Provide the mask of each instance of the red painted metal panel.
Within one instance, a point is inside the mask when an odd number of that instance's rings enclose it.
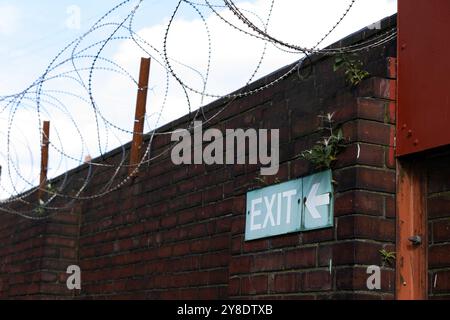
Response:
[[[414,153],[450,144],[450,0],[399,0],[398,5],[398,103],[397,138],[397,155],[400,156]]]

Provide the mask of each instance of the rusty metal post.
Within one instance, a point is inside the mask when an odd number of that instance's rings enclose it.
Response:
[[[42,192],[45,187],[45,184],[47,180],[48,165],[49,153],[49,149],[50,127],[50,122],[48,121],[44,121],[43,124],[42,136],[41,147],[41,160],[40,181],[38,193],[38,200],[42,200]]]
[[[142,155],[143,139],[143,134],[146,110],[147,97],[148,87],[150,68],[151,58],[141,58],[139,80],[137,98],[136,106],[134,127],[132,144],[131,145],[129,174],[132,174],[135,170],[137,165],[141,160]]]
[[[397,205],[396,270],[396,299],[403,300],[408,300],[427,299],[428,289],[428,257],[427,259],[428,239],[426,201],[427,189],[426,166],[420,159],[414,158],[415,159],[405,161],[397,160],[397,193],[396,197]]]

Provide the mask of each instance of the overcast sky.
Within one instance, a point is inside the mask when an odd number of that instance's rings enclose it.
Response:
[[[12,1],[0,0],[0,96],[20,92],[39,77],[56,54],[69,43],[84,33],[106,12],[121,1],[107,0],[98,1],[86,0],[18,0]],[[208,25],[212,52],[207,93],[223,95],[246,84],[255,70],[264,48],[264,43],[235,31],[208,10],[201,9]],[[310,48],[333,26],[349,5],[350,0],[276,0],[268,27],[268,33],[285,41]],[[97,156],[101,150],[106,151],[125,143],[131,139],[131,135],[116,129],[101,133],[99,149],[94,116],[87,104],[83,106],[74,99],[60,93],[57,98],[64,103],[83,136],[81,140],[69,117],[51,103],[44,106],[43,117],[52,121],[52,140],[70,156],[79,159],[86,155]],[[168,38],[168,53],[170,58],[194,68],[205,76],[208,64],[208,36],[203,22],[192,8],[184,3],[180,8]],[[93,87],[97,106],[108,121],[126,130],[132,130],[136,87],[127,77],[114,73],[98,71],[93,78]],[[37,181],[39,170],[39,132],[35,106],[31,100],[18,110],[12,123],[10,160],[17,164],[19,172],[33,181]],[[154,61],[151,71],[147,131],[186,114],[188,107],[182,89],[171,79],[166,106],[158,118],[165,92],[166,76],[165,70]],[[133,29],[146,41],[160,51],[168,21],[178,1],[174,0],[145,0],[136,15]],[[322,47],[396,12],[396,0],[358,0],[342,24],[323,42]],[[102,56],[112,60],[137,78],[139,58],[146,55],[136,44],[129,40],[116,40],[109,43]],[[262,65],[252,79],[254,80],[300,58],[299,54],[285,53],[268,44]],[[254,23],[262,27],[260,20],[266,21],[271,0],[235,1]],[[5,109],[0,115],[0,164],[5,171],[7,159],[6,133],[11,110]],[[50,177],[79,164],[51,150],[50,167]],[[174,69],[185,83],[202,92],[203,84],[198,74],[174,62]],[[45,90],[62,90],[86,96],[73,81],[62,79],[45,85]],[[84,39],[80,48],[104,39],[113,29],[105,28]],[[31,187],[19,179],[9,183],[4,171],[1,178],[1,186],[8,189],[13,182],[21,191]],[[112,15],[107,21],[119,22],[128,15],[132,6],[127,5]],[[190,96],[193,108],[198,108],[202,104],[202,97],[194,94]],[[238,21],[225,9],[217,8],[219,13],[239,25]],[[221,0],[209,1],[214,4],[224,4]],[[156,56],[155,51],[146,46],[147,50]],[[69,70],[63,67],[56,74]],[[90,65],[80,62],[80,67]],[[212,98],[206,98],[203,103],[207,103]],[[89,74],[80,74],[86,79]],[[5,193],[0,190],[0,198]]]

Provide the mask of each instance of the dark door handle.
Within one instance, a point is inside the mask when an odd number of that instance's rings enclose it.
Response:
[[[415,235],[408,238],[408,240],[414,245],[418,245],[422,244],[422,240],[421,236],[417,235]]]

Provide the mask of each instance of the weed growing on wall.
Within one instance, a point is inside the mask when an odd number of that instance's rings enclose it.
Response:
[[[335,63],[333,67],[334,72],[344,68],[347,81],[353,86],[357,86],[363,79],[367,78],[370,74],[366,71],[362,69],[363,65],[363,62],[359,60],[356,54],[347,55],[343,54],[339,55],[335,58]]]
[[[333,162],[337,160],[338,155],[345,147],[345,140],[341,129],[334,129],[333,120],[334,113],[329,113],[324,116],[322,115],[318,117],[321,117],[324,124],[321,128],[324,132],[324,136],[317,143],[312,149],[304,151],[299,156],[309,161],[314,165],[316,169],[328,169],[332,167]]]
[[[396,258],[395,252],[390,252],[384,249],[380,250],[379,250],[382,260],[383,266],[387,264],[387,265],[391,266]]]

